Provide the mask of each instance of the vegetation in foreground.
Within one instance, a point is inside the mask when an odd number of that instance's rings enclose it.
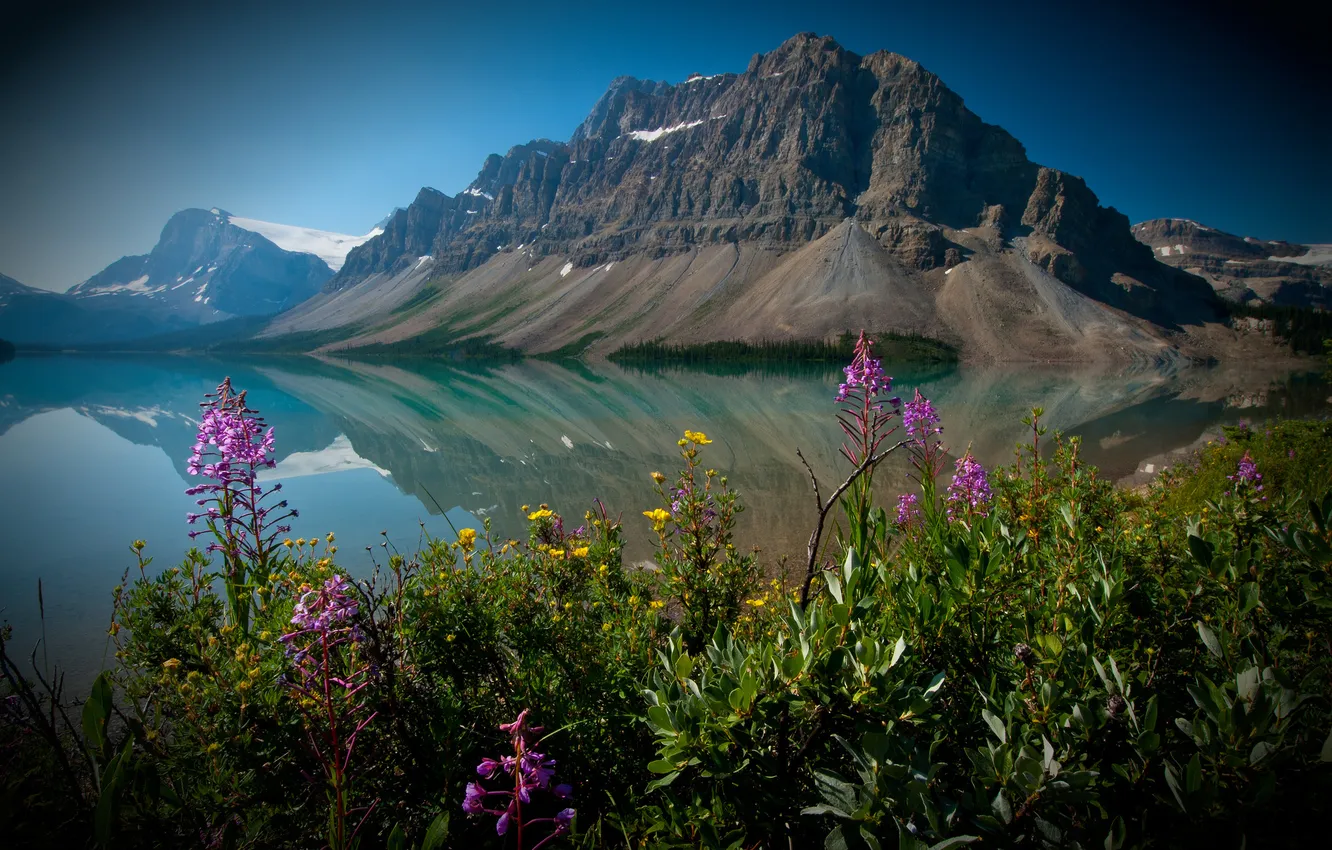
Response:
[[[969,455],[946,455],[937,414],[921,395],[901,402],[863,341],[830,413],[844,431],[848,478],[836,486],[813,478],[809,559],[787,580],[765,578],[757,557],[731,539],[741,499],[711,462],[710,436],[686,430],[676,475],[651,472],[661,502],[623,518],[597,502],[575,520],[546,505],[527,508],[527,540],[498,540],[487,526],[399,554],[385,541],[374,576],[356,582],[339,568],[336,537],[289,540],[280,484],[258,484],[256,471],[272,464],[273,433],[225,382],[211,400],[190,462],[201,506],[187,521],[206,547],[160,573],[136,541],[137,570],[117,590],[110,630],[118,661],[79,707],[64,704],[57,684],[4,643],[0,830],[10,846],[407,847],[951,847],[960,845],[1061,847],[1290,846],[1323,833],[1332,796],[1332,491],[1332,433],[1327,422],[1287,422],[1236,430],[1142,494],[1116,490],[1080,460],[1078,441],[1061,439],[1044,462],[1039,409],[1028,419],[1032,437],[1009,468],[986,470]],[[917,486],[894,506],[875,505],[870,478],[892,451],[910,452]],[[658,544],[654,569],[635,569],[622,560],[625,523],[648,528]]]

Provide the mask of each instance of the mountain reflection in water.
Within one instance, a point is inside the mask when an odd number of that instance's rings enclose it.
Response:
[[[686,427],[709,434],[704,462],[727,475],[746,505],[737,530],[738,545],[760,546],[769,562],[803,552],[813,514],[813,493],[795,452],[799,448],[830,491],[845,474],[833,400],[840,373],[834,368],[766,369],[735,374],[540,362],[462,368],[426,360],[360,362],[298,357],[255,359],[88,357],[25,357],[0,367],[0,486],[7,503],[0,519],[0,607],[23,641],[36,640],[36,578],[43,578],[51,650],[78,675],[100,665],[112,588],[132,561],[129,541],[146,538],[157,569],[177,563],[189,546],[183,515],[194,505],[183,493],[199,401],[227,374],[276,429],[278,466],[264,477],[286,481],[284,493],[302,512],[292,536],[338,533],[339,561],[358,574],[371,569],[366,547],[413,548],[423,529],[435,535],[489,518],[498,537],[525,537],[521,506],[545,502],[576,521],[596,498],[623,515],[630,558],[650,558],[650,532],[639,512],[656,506],[649,472],[673,473],[679,463],[675,442]],[[1205,369],[1166,373],[1146,368],[1112,373],[1063,367],[955,368],[888,365],[897,391],[907,397],[918,387],[940,410],[946,443],[958,454],[967,447],[987,466],[1011,462],[1015,444],[1028,438],[1020,419],[1037,404],[1049,429],[1084,436],[1084,456],[1114,479],[1134,472],[1144,458],[1191,443],[1217,423],[1324,412],[1329,388],[1314,376]],[[875,480],[887,498],[907,487],[908,458],[903,454],[888,458]]]

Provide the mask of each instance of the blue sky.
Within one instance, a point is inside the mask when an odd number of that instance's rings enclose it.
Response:
[[[539,136],[565,140],[616,75],[679,81],[692,72],[743,71],[751,57],[804,30],[827,34],[859,54],[888,48],[917,60],[944,80],[983,120],[1003,126],[1025,144],[1032,160],[1083,176],[1099,197],[1136,221],[1159,216],[1189,217],[1245,236],[1332,243],[1328,59],[1315,21],[1282,13],[1214,19],[1207,5],[1148,3],[924,3],[644,2],[366,3],[207,4],[125,3],[88,5],[55,0],[26,7],[0,39],[0,271],[32,285],[64,290],[122,255],[149,251],[167,217],[181,208],[218,206],[244,216],[359,235],[426,184],[453,194],[471,182],[486,155]]]

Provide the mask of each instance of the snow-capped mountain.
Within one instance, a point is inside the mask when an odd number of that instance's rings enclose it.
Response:
[[[274,223],[230,215],[227,220],[233,225],[263,236],[285,251],[312,254],[320,258],[334,271],[341,268],[348,253],[354,248],[384,232],[381,224],[362,236],[356,236],[295,226]]]
[[[79,301],[104,300],[135,303],[151,313],[166,314],[197,325],[241,315],[266,315],[280,312],[315,294],[333,273],[325,256],[339,263],[358,238],[234,217],[224,210],[187,209],[172,216],[150,254],[123,257],[67,293]]]

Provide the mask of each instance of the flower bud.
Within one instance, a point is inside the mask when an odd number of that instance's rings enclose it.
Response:
[[[1120,694],[1114,694],[1108,699],[1107,706],[1107,711],[1109,718],[1113,720],[1118,718],[1127,707],[1127,702]]]

